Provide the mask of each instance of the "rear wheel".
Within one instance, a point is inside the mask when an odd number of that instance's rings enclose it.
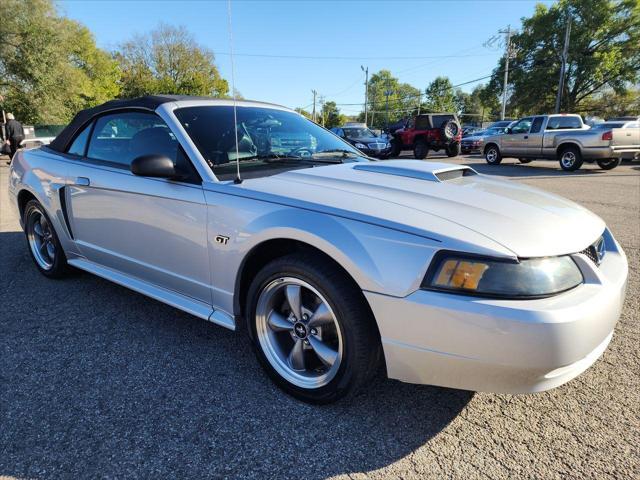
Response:
[[[23,221],[24,221],[26,238],[29,246],[29,251],[36,266],[41,273],[50,278],[60,278],[66,276],[71,270],[67,262],[65,254],[60,243],[57,235],[44,209],[37,200],[30,200],[25,207]]]
[[[389,152],[389,157],[396,157],[400,155],[402,150],[402,142],[398,139],[393,139],[391,143],[392,148],[390,154]]]
[[[559,162],[561,167],[564,171],[573,171],[577,170],[582,166],[583,162],[582,156],[579,149],[574,146],[569,146],[562,150],[560,154]]]
[[[621,158],[612,158],[614,159],[609,159],[597,160],[597,163],[600,167],[601,168],[605,170],[610,170],[616,168],[621,162]]]
[[[421,160],[426,158],[428,154],[428,147],[427,143],[423,140],[417,140],[414,146],[414,157]]]
[[[353,394],[365,386],[375,373],[380,359],[380,342],[375,322],[361,292],[349,277],[336,267],[309,254],[295,254],[273,260],[256,275],[249,291],[247,301],[247,325],[258,359],[268,374],[280,388],[299,399],[312,403],[328,403]]]
[[[459,155],[460,155],[461,150],[461,146],[459,142],[455,142],[448,145],[446,151],[448,157],[455,157]]]
[[[485,150],[485,159],[488,164],[492,165],[496,165],[501,163],[502,159],[499,149],[496,145],[489,145]]]

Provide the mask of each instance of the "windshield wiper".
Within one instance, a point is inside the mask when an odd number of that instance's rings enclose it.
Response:
[[[329,154],[328,156],[333,156],[333,154],[340,154],[340,157],[344,158],[357,157],[358,155],[357,153],[352,151],[353,150],[341,149],[328,149],[330,150],[325,150],[318,152],[316,152],[313,156]]]

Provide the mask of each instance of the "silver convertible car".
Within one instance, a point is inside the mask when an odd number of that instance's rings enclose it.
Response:
[[[306,402],[327,403],[361,390],[382,366],[390,379],[489,392],[529,393],[553,388],[574,378],[596,361],[609,344],[623,304],[628,268],[624,252],[600,218],[570,201],[534,188],[481,175],[466,166],[402,160],[373,161],[335,135],[285,107],[261,103],[168,96],[151,96],[112,102],[81,112],[50,145],[16,154],[10,170],[10,192],[21,219],[34,263],[46,277],[61,278],[74,266],[230,329],[246,329],[262,366],[281,388]]]

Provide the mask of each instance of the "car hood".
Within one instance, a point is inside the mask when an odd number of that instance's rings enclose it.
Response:
[[[479,250],[501,252],[506,256],[513,255],[523,258],[566,254],[582,251],[597,239],[604,231],[605,225],[601,219],[581,206],[556,195],[515,182],[478,174],[469,167],[433,162],[394,160],[390,161],[351,163],[290,171],[270,177],[248,180],[240,188],[269,195],[269,200],[308,208],[398,229],[441,241],[446,249],[464,239],[469,244],[482,246]]]

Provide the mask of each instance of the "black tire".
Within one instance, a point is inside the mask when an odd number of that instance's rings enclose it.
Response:
[[[418,140],[415,142],[414,149],[414,158],[417,159],[421,160],[426,158],[428,154],[428,147],[427,143],[423,140]]]
[[[575,171],[581,168],[583,161],[582,156],[580,150],[577,146],[570,145],[562,149],[559,153],[558,158],[560,166],[564,171]]]
[[[523,158],[518,158],[519,162],[523,164],[527,164],[531,162],[532,162],[533,159]]]
[[[23,215],[23,221],[29,252],[35,265],[42,274],[49,278],[62,278],[67,276],[72,272],[72,268],[68,265],[66,256],[59,240],[57,233],[44,209],[37,200],[30,200],[25,207]],[[39,260],[34,252],[35,236],[32,225],[37,219],[43,217],[48,227],[47,232],[48,242],[52,244],[55,252],[53,260],[49,266],[43,265],[46,261],[42,255]],[[48,254],[46,254],[47,259],[51,260]]]
[[[621,158],[614,158],[612,159],[606,159],[597,160],[597,163],[600,167],[601,168],[605,170],[610,170],[615,168],[620,165],[620,164],[622,160]]]
[[[442,124],[440,129],[441,131],[442,138],[446,140],[446,141],[450,141],[457,137],[460,132],[461,128],[457,122],[453,120],[445,120]]]
[[[368,384],[376,373],[381,363],[381,344],[377,326],[370,310],[362,293],[353,280],[337,267],[311,253],[294,253],[274,260],[266,265],[255,277],[249,289],[246,302],[246,321],[250,339],[259,362],[273,381],[285,392],[305,402],[316,404],[330,403],[344,397],[352,397]],[[342,353],[341,362],[335,376],[325,385],[315,388],[304,388],[294,384],[285,378],[276,370],[267,357],[258,337],[258,318],[256,311],[261,293],[276,281],[284,276],[302,280],[312,286],[326,299],[340,326],[342,342]]]
[[[461,147],[460,143],[456,142],[452,142],[454,143],[449,144],[446,149],[446,153],[448,157],[455,157],[461,154]]]
[[[394,138],[391,142],[392,149],[388,156],[389,158],[392,157],[397,157],[401,154],[402,150],[402,142],[398,139]]]
[[[491,144],[486,147],[484,152],[485,160],[488,164],[492,165],[496,165],[501,163],[502,157],[499,149],[496,144]]]

